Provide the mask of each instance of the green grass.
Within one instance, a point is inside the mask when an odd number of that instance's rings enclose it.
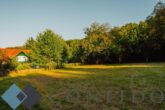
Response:
[[[12,84],[15,83],[22,88],[27,84],[31,84],[39,91],[42,96],[41,101],[32,110],[89,110],[93,109],[94,110],[158,110],[165,109],[165,99],[160,103],[157,102],[162,98],[155,99],[156,102],[152,102],[151,97],[153,91],[157,91],[161,90],[165,97],[165,63],[151,63],[149,64],[138,64],[102,65],[67,65],[65,69],[55,70],[50,71],[42,70],[29,70],[21,71],[17,73],[11,73],[9,77],[0,78],[0,95],[2,95],[5,90]],[[141,95],[136,95],[136,99],[134,103],[132,100],[132,90],[140,91],[144,91],[144,100],[145,101],[141,102]],[[0,98],[0,110],[10,110],[10,107]],[[25,110],[24,106],[20,106],[17,110]],[[121,102],[121,92],[119,91],[123,91],[123,99]],[[159,96],[158,92],[155,92],[154,97]]]

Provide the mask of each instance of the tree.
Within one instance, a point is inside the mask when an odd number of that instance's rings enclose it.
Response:
[[[152,58],[157,57],[157,58],[158,60],[160,58],[165,60],[165,51],[164,53],[165,49],[165,3],[159,2],[158,2],[155,7],[153,13],[149,16],[151,17],[148,17],[147,21],[149,25],[149,33],[152,40],[153,41],[152,44],[153,48],[152,46],[155,56],[152,56],[154,57]],[[157,56],[158,56],[160,57],[158,58]]]
[[[36,45],[36,42],[34,38],[32,37],[31,37],[26,41],[25,46],[25,48],[30,49],[34,49]]]
[[[76,62],[80,62],[81,61],[80,56],[81,58],[81,48],[80,50],[81,46],[81,40],[77,39],[73,39],[75,40],[69,40],[65,42],[68,44],[69,48],[69,53],[70,51],[69,58],[69,62],[73,63]]]
[[[111,49],[110,47],[110,51],[108,51],[114,53],[114,55],[117,59],[117,61],[114,61],[119,63],[123,62],[122,61],[125,49],[121,44],[121,38],[122,38],[120,34],[120,32],[121,28],[119,27],[114,27],[110,32],[110,34],[112,37],[114,45]]]
[[[110,29],[109,25],[105,24],[93,23],[91,26],[91,27],[85,29],[85,32],[86,36],[84,40],[83,38],[82,45],[84,49],[83,57],[86,62],[91,63],[96,63],[94,64],[102,63],[103,61],[104,56],[103,51],[107,49],[109,46],[111,42],[111,40],[109,36]]]
[[[153,48],[152,45],[154,43],[153,40],[149,35],[148,23],[145,21],[143,21],[139,23],[138,28],[138,38],[137,49],[140,54],[138,54],[142,56],[142,61],[144,61],[148,62],[150,58],[151,53]]]
[[[36,39],[37,40],[35,40],[31,38],[25,43],[25,47],[31,50],[31,59],[32,61],[37,63],[41,65],[45,65],[52,64],[50,65],[54,64],[55,67],[53,68],[60,68],[62,66],[63,62],[67,60],[68,56],[68,50],[67,45],[63,39],[62,38],[62,37],[55,33],[51,30],[47,29],[49,30],[44,31],[43,33],[39,33]]]
[[[128,24],[127,24],[121,27],[117,27],[113,29],[112,28],[111,34],[113,37],[115,43],[119,48],[119,57],[118,59],[119,63],[122,62],[123,58],[126,61],[128,61],[135,58],[132,57],[132,55],[137,53],[137,49],[138,39],[139,38],[138,33],[138,24],[134,23],[130,23]]]

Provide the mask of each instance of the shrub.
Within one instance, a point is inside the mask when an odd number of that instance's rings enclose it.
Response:
[[[46,64],[46,68],[50,70],[52,69],[56,69],[58,65],[56,62],[49,62]]]
[[[0,76],[4,76],[8,75],[10,71],[16,71],[20,70],[29,69],[31,68],[31,64],[29,63],[20,63],[15,59],[9,59],[5,61],[6,62],[1,63],[0,70]]]
[[[7,60],[2,63],[1,62],[0,72],[0,76],[4,76],[8,75],[9,72],[15,70],[16,70],[16,69],[19,64],[16,59],[11,59]]]
[[[9,71],[15,70],[16,70],[16,69],[19,65],[19,63],[15,58],[8,61],[8,68],[11,70]]]
[[[30,69],[31,68],[31,64],[29,63],[19,63],[19,64],[16,68],[17,72],[19,70]]]

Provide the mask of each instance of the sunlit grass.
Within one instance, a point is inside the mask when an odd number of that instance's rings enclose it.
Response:
[[[139,64],[141,63],[137,64],[126,64],[122,65],[124,64],[120,64],[106,65],[79,65],[73,66],[73,64],[71,65],[66,65],[67,68],[86,68],[90,69],[91,68],[101,69],[105,69],[108,68],[106,69],[110,68],[108,69],[112,68],[110,69],[119,68],[139,68],[154,67],[163,67],[162,63],[158,64],[153,63],[147,64],[148,63],[144,64]]]
[[[88,72],[79,71],[69,70],[58,69],[56,70],[51,70],[37,69],[31,69],[29,70],[24,70],[16,72],[15,71],[10,73],[9,76],[10,77],[21,77],[19,76],[25,77],[29,75],[44,75],[56,78],[67,78],[74,77],[78,77],[80,78],[82,73],[82,75],[84,74],[88,74]]]
[[[153,109],[155,110],[164,109],[164,103],[158,104],[154,104],[146,99],[143,103],[135,104],[131,102],[131,96],[130,92],[132,89],[141,90],[139,91],[146,90],[146,97],[154,90],[160,89],[164,91],[165,89],[165,63],[150,63],[148,64],[142,63],[140,64],[124,64],[116,65],[118,64],[108,65],[66,65],[66,68],[64,69],[51,70],[37,69],[24,70],[16,72],[11,72],[8,77],[0,78],[0,96],[11,84],[15,83],[22,88],[27,84],[31,84],[39,91],[42,96],[42,100],[38,105],[34,107],[34,110],[92,110],[90,109],[98,110],[102,110],[103,108],[109,110],[149,110]],[[114,98],[111,103],[106,103],[106,94],[108,90],[116,91],[120,90],[124,90],[127,97],[125,98],[123,103],[119,103],[118,95],[112,92],[112,98]],[[0,109],[9,110],[9,107],[0,98]],[[75,92],[80,94],[79,100],[76,96]],[[25,110],[21,105],[17,110]],[[92,92],[92,96],[88,96],[88,92]],[[98,99],[93,99],[94,96]],[[68,100],[68,95],[70,96]],[[99,94],[98,96],[97,91]]]

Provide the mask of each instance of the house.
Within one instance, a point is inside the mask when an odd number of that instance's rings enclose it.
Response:
[[[28,53],[29,55],[30,51],[28,50],[22,49],[8,48],[0,48],[0,52],[1,52],[9,59],[11,59],[16,58],[18,62],[25,62],[29,61]]]

